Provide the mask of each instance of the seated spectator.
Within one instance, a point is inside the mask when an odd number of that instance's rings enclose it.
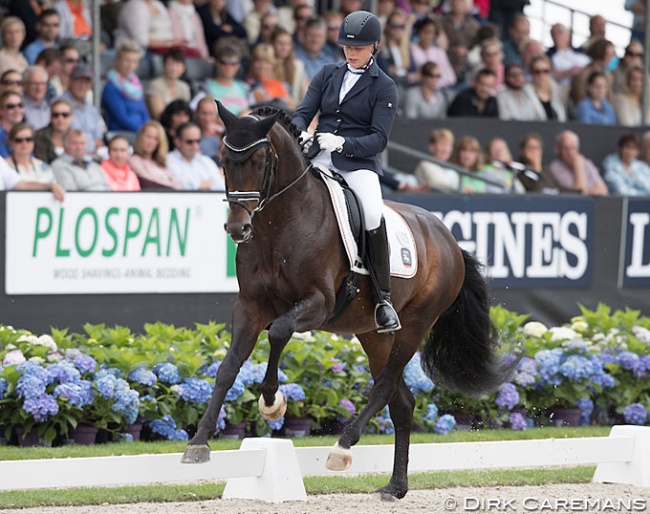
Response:
[[[524,193],[525,189],[519,179],[519,173],[517,165],[513,161],[512,155],[506,141],[502,138],[496,137],[490,140],[487,144],[485,153],[486,163],[483,169],[483,172],[491,171],[504,185],[504,192],[511,193]]]
[[[149,112],[152,118],[159,119],[165,107],[174,100],[183,100],[187,102],[191,101],[191,93],[189,85],[180,78],[186,70],[184,53],[179,49],[174,47],[165,53],[163,61],[163,75],[152,80],[149,84],[146,94],[146,101]]]
[[[460,191],[467,193],[502,193],[507,189],[502,180],[491,171],[485,171],[485,165],[484,156],[481,150],[479,141],[474,136],[463,136],[457,143],[451,157],[450,162],[459,166],[472,173],[473,176],[464,175],[460,177]],[[489,182],[481,179],[487,179]]]
[[[525,168],[519,175],[519,180],[523,185],[527,192],[554,194],[567,190],[560,186],[554,178],[548,171],[542,161],[543,151],[543,140],[538,134],[529,134],[522,141],[519,148],[519,161]]]
[[[427,62],[421,67],[420,74],[421,80],[419,85],[409,88],[406,92],[404,102],[404,114],[406,118],[413,119],[417,118],[438,119],[446,117],[446,113],[449,106],[446,95],[439,89],[439,85],[441,77],[440,68],[435,62]]]
[[[566,130],[559,133],[556,138],[554,150],[556,157],[549,165],[549,171],[559,185],[568,190],[586,195],[594,195],[599,196],[608,194],[608,189],[597,168],[593,162],[580,153],[579,144],[579,137],[573,132]]]
[[[572,78],[579,73],[581,69],[589,63],[590,59],[582,50],[571,47],[570,43],[571,39],[571,35],[568,29],[560,23],[557,23],[552,26],[550,31],[554,44],[547,52],[547,56],[550,58],[553,70],[553,77],[561,86],[568,87]]]
[[[61,25],[60,32],[61,39],[81,39],[88,40],[92,35],[92,19],[87,5],[85,0],[58,0],[53,4],[53,8],[57,10],[60,16]]]
[[[106,115],[108,130],[113,131],[128,131],[137,132],[143,123],[149,120],[149,116],[143,96],[143,89],[139,79],[135,72],[137,70],[140,57],[140,52],[136,43],[125,41],[118,47],[115,63],[115,69],[108,72],[107,81],[102,94],[102,107]]]
[[[20,176],[21,180],[38,182],[49,184],[55,181],[53,172],[49,164],[33,156],[34,146],[34,131],[33,127],[26,123],[19,123],[10,130],[8,137],[10,150],[10,154],[7,158],[7,162]]]
[[[507,29],[512,26],[516,18],[523,15],[524,6],[528,4],[529,0],[490,0],[490,10],[489,8],[488,20],[498,26],[501,33],[505,36]]]
[[[22,97],[23,91],[23,83],[22,74],[15,70],[6,70],[0,77],[0,95],[7,91],[11,91],[21,95]]]
[[[325,64],[336,62],[336,58],[326,51],[325,46],[327,39],[327,27],[325,21],[320,18],[313,18],[307,22],[304,31],[303,39],[301,44],[297,44],[295,50],[296,57],[304,63],[307,76],[310,81],[317,73]],[[254,54],[257,47],[252,50]]]
[[[306,1],[302,1],[293,8],[293,15],[294,27],[293,31],[294,37],[294,44],[296,49],[300,47],[304,44],[304,35],[306,24],[316,16],[313,6]]]
[[[479,71],[476,75],[473,82],[473,86],[460,92],[455,98],[448,111],[448,116],[491,117],[495,118],[499,116],[498,104],[494,95],[496,80],[496,76],[493,71],[484,69]]]
[[[587,55],[592,58],[592,62],[583,68],[578,74],[574,76],[571,82],[570,98],[574,106],[585,98],[588,78],[595,71],[605,72],[609,85],[608,91],[611,91],[612,78],[611,77],[611,72],[607,71],[611,62],[615,55],[615,49],[613,43],[605,39],[601,39],[590,46]]]
[[[582,47],[585,52],[588,53],[594,43],[598,41],[606,38],[606,19],[601,15],[596,15],[590,16],[589,23],[589,38],[583,43]]]
[[[276,12],[267,12],[262,16],[260,24],[260,29],[256,45],[263,43],[267,44],[271,44],[271,36],[273,32],[278,26],[278,18]]]
[[[250,59],[249,75],[247,80],[250,86],[251,95],[256,104],[263,104],[272,103],[283,108],[293,110],[297,105],[290,96],[287,90],[281,82],[273,77],[273,70],[276,63],[273,49],[270,45],[260,44],[253,48]]]
[[[40,66],[30,66],[23,74],[24,91],[25,119],[36,130],[40,129],[48,125],[50,120],[50,107],[45,97],[47,92],[48,80],[47,70]]]
[[[241,62],[240,57],[236,49],[228,46],[224,46],[218,50],[215,65],[215,69],[216,75],[212,78],[207,80],[202,89],[191,101],[190,106],[195,108],[199,100],[204,96],[208,95],[219,99],[224,106],[234,114],[238,115],[249,108],[249,87],[246,83],[235,78],[239,71]]]
[[[243,25],[246,30],[248,41],[251,46],[257,44],[260,30],[261,20],[264,15],[269,12],[274,12],[275,10],[272,0],[253,0],[253,9],[244,17]]]
[[[216,103],[214,98],[207,96],[199,100],[195,113],[196,122],[201,131],[201,138],[200,149],[203,154],[210,157],[219,164],[219,159],[218,157],[221,145],[222,138],[225,128],[221,122],[218,115]]]
[[[504,80],[505,68],[503,64],[503,55],[501,42],[496,38],[494,39],[489,39],[482,42],[480,53],[480,58],[481,60],[478,67],[474,70],[474,74],[481,69],[488,69],[494,72],[496,77],[495,91],[499,91],[502,87]]]
[[[173,47],[182,47],[184,41],[173,37],[172,26],[168,10],[163,3],[158,0],[128,0],[121,9],[118,16],[118,27],[116,31],[116,47],[120,47],[124,41],[134,42],[137,46],[138,51],[143,53],[148,50],[152,52],[161,54]]]
[[[616,114],[616,118],[619,125],[628,126],[639,126],[643,124],[647,124],[650,120],[650,106],[644,118],[642,116],[642,111],[643,83],[644,77],[643,68],[639,67],[629,68],[625,90],[614,95],[613,100],[613,106]]]
[[[608,90],[608,83],[607,78],[603,72],[595,71],[588,77],[587,91],[587,95],[576,107],[577,118],[580,122],[588,124],[616,125],[616,120],[615,113],[613,108],[606,98]]]
[[[128,164],[138,177],[142,189],[180,189],[181,185],[167,167],[168,144],[164,129],[158,121],[151,120],[143,125],[136,137],[133,154],[129,159]]]
[[[539,55],[532,59],[530,67],[530,73],[532,77],[532,82],[523,86],[529,96],[535,99],[534,105],[536,112],[535,120],[551,120],[566,121],[566,112],[559,87],[551,77],[551,66],[550,61],[546,55]]]
[[[296,21],[294,15],[295,9],[300,6],[306,5],[312,9],[309,12],[309,18],[313,14],[313,8],[303,0],[289,0],[288,2],[284,2],[280,5],[278,7],[276,11],[278,18],[278,26],[295,35],[296,30]]]
[[[225,182],[222,174],[217,165],[211,158],[200,153],[201,132],[198,126],[191,122],[179,126],[175,140],[176,149],[168,155],[168,166],[184,190],[204,190],[225,191]]]
[[[440,85],[441,88],[449,87],[456,84],[457,78],[446,52],[441,48],[437,47],[435,42],[438,32],[435,21],[430,18],[423,18],[414,24],[413,29],[417,37],[417,42],[411,43],[411,54],[414,65],[419,68],[427,62],[435,62],[439,65],[441,74]]]
[[[24,190],[51,190],[56,200],[63,202],[65,195],[65,189],[56,182],[45,183],[41,182],[23,180],[16,171],[11,168],[4,159],[0,158],[0,191],[9,190],[19,191]]]
[[[449,161],[453,152],[454,142],[454,134],[448,129],[434,129],[430,134],[428,150],[431,155],[437,162],[425,160],[420,161],[415,168],[414,173],[419,182],[426,184],[432,189],[439,191],[448,192],[457,191],[459,186],[459,175],[454,169],[444,167],[444,163]]]
[[[48,78],[45,98],[49,105],[58,95],[54,82],[60,75],[63,64],[63,58],[61,53],[58,49],[52,48],[47,48],[38,54],[35,61],[35,65],[44,67],[46,69]]]
[[[71,129],[66,135],[64,141],[65,154],[53,161],[51,165],[57,182],[68,191],[109,191],[110,187],[101,166],[94,161],[87,153],[87,146],[86,135],[80,129]]]
[[[639,152],[639,139],[636,134],[630,133],[619,137],[617,152],[609,155],[605,158],[602,165],[604,178],[610,193],[623,196],[650,196],[650,168],[645,162],[638,160]]]
[[[639,67],[643,69],[644,50],[643,46],[637,41],[631,41],[626,48],[623,58],[619,62],[618,66],[611,72],[612,84],[612,93],[615,94],[624,93],[627,86],[627,75],[630,69]]]
[[[106,125],[99,111],[92,103],[88,101],[88,93],[92,87],[93,73],[89,65],[83,63],[79,63],[72,69],[69,81],[69,87],[61,96],[61,98],[68,101],[73,107],[73,115],[71,127],[83,130],[87,137],[88,146],[87,151],[89,155],[96,155],[104,148],[104,134],[106,130]]]
[[[168,10],[171,23],[172,33],[172,38],[178,41],[182,41],[182,51],[185,56],[189,57],[209,59],[209,53],[204,33],[202,21],[195,8],[193,0],[170,0],[168,3]]]
[[[517,14],[512,19],[507,31],[508,37],[504,40],[503,49],[504,57],[503,59],[504,65],[515,63],[524,66],[524,64],[520,50],[522,45],[530,36],[530,23],[527,17],[523,14]]]
[[[298,105],[305,95],[309,84],[305,69],[304,64],[301,60],[295,58],[293,43],[293,39],[290,33],[281,27],[277,27],[271,36],[271,44],[274,50],[276,59],[276,63],[273,70],[273,75],[287,87],[294,103]]]
[[[377,63],[382,70],[388,74],[398,83],[409,84],[414,84],[417,80],[417,70],[411,59],[410,44],[410,31],[407,30],[407,21],[406,14],[402,11],[397,9],[388,16],[377,56]]]
[[[62,58],[62,63],[58,75],[50,79],[50,81],[55,90],[57,97],[66,92],[69,86],[71,73],[75,66],[81,62],[79,51],[75,46],[70,43],[65,43],[60,45],[59,51],[61,52]],[[92,92],[89,90],[86,100],[91,103],[93,102]]]
[[[167,138],[168,148],[174,149],[174,143],[178,127],[192,120],[193,113],[188,103],[182,100],[175,100],[167,105],[160,118],[161,124],[165,130]]]
[[[327,27],[327,36],[325,46],[325,51],[331,55],[333,60],[337,62],[345,61],[345,57],[341,45],[337,42],[338,36],[343,19],[343,15],[339,11],[331,10],[322,14]],[[379,8],[381,3],[380,1],[377,8]]]
[[[457,77],[463,77],[468,66],[468,52],[475,39],[480,26],[476,19],[471,15],[472,6],[470,1],[466,0],[449,0],[449,12],[442,15],[441,22],[441,27],[448,39],[448,56]]]
[[[24,108],[23,97],[18,93],[11,91],[7,91],[0,96],[0,156],[5,158],[9,155],[8,134],[15,125],[24,121]]]
[[[522,45],[522,49],[521,53],[523,65],[523,70],[530,70],[531,64],[534,59],[541,56],[548,58],[544,53],[544,49],[542,45],[539,41],[532,39],[527,39]],[[526,79],[531,81],[532,77],[528,75]]]
[[[20,50],[26,34],[25,24],[19,18],[10,16],[3,19],[0,25],[0,38],[2,42],[2,48],[0,48],[0,74],[8,70],[15,70],[22,74],[30,64],[23,55]]]
[[[57,48],[57,41],[60,31],[60,15],[55,9],[49,8],[42,11],[39,16],[36,26],[37,38],[24,48],[23,53],[30,66],[35,64],[37,56],[44,50],[48,48]]]
[[[506,67],[504,87],[498,91],[496,96],[499,109],[499,118],[503,120],[509,120],[530,121],[540,119],[538,115],[538,105],[541,107],[531,88],[524,88],[525,80],[523,69],[519,64],[511,64]]]
[[[36,25],[38,21],[38,17],[42,11],[45,3],[51,3],[40,0],[35,1],[15,0],[4,0],[3,5],[3,14],[16,17],[22,20],[26,28],[26,35],[24,45],[29,44],[37,38]]]
[[[210,0],[196,9],[201,19],[203,25],[203,29],[208,48],[211,54],[216,57],[217,48],[217,42],[230,42],[231,45],[241,42],[241,46],[247,45],[247,36],[245,28],[233,18],[226,8],[226,0]]]
[[[479,28],[474,39],[470,44],[467,59],[467,68],[470,70],[477,69],[481,60],[480,53],[483,42],[489,39],[499,39],[499,31],[497,26],[491,23],[487,23]],[[504,50],[502,46],[500,50]]]
[[[138,191],[142,190],[137,176],[130,167],[128,163],[130,157],[129,142],[124,136],[114,136],[108,143],[108,152],[109,158],[101,162],[101,167],[106,176],[107,181],[112,191],[127,192]]]
[[[35,132],[34,156],[49,164],[64,153],[64,138],[71,126],[73,119],[73,108],[70,102],[62,98],[53,102],[50,107],[50,123],[45,127]]]

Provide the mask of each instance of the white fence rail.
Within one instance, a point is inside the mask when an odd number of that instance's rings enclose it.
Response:
[[[210,462],[203,464],[181,464],[179,454],[100,457],[0,462],[0,490],[16,490],[67,487],[109,486],[227,479],[224,498],[260,499],[274,503],[293,500],[307,500],[302,476],[333,475],[344,473],[388,473],[392,471],[393,445],[353,447],[353,465],[345,472],[330,472],[324,466],[330,447],[314,447],[294,448],[291,440],[271,439],[245,439],[239,450],[212,452]],[[531,468],[546,466],[566,466],[597,465],[593,481],[618,483],[650,487],[650,427],[614,426],[609,437],[480,442],[472,443],[440,443],[411,445],[409,471],[432,471],[468,469]]]

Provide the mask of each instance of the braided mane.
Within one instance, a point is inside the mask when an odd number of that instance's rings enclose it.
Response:
[[[298,143],[299,141],[300,131],[292,121],[291,117],[285,110],[272,106],[262,106],[255,109],[251,114],[266,117],[273,115],[277,112],[280,112],[277,120],[282,126],[293,138]]]

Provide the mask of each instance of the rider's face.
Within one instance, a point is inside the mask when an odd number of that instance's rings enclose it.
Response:
[[[344,45],[343,47],[346,58],[351,67],[358,69],[366,65],[370,59],[373,53],[374,45],[356,46],[352,46]]]

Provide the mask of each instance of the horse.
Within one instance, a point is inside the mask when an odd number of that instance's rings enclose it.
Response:
[[[405,367],[426,338],[421,357],[424,369],[437,384],[473,397],[494,390],[509,378],[515,365],[501,349],[498,335],[490,317],[487,284],[477,259],[461,249],[447,227],[431,213],[414,205],[386,202],[403,217],[414,235],[419,262],[417,274],[411,279],[391,278],[392,298],[403,328],[393,333],[377,333],[371,283],[365,275],[359,279],[360,292],[344,312],[334,319],[333,314],[337,292],[350,270],[326,187],[319,174],[306,160],[298,140],[299,133],[286,112],[268,107],[238,119],[217,101],[220,116],[225,126],[223,163],[229,211],[224,229],[237,245],[236,266],[239,290],[232,312],[232,343],[216,375],[215,385],[208,407],[185,451],[181,462],[192,463],[209,461],[209,439],[215,431],[217,418],[226,394],[263,330],[267,329],[270,348],[267,371],[261,385],[260,412],[267,419],[279,419],[286,411],[286,400],[278,390],[278,368],[283,350],[294,332],[320,330],[341,334],[356,334],[367,356],[374,383],[365,408],[347,425],[327,457],[326,468],[334,470],[348,469],[352,461],[351,447],[359,441],[364,428],[374,415],[388,404],[395,431],[394,471],[387,485],[378,490],[384,499],[403,498],[408,490],[408,458],[415,400],[402,376]]]

